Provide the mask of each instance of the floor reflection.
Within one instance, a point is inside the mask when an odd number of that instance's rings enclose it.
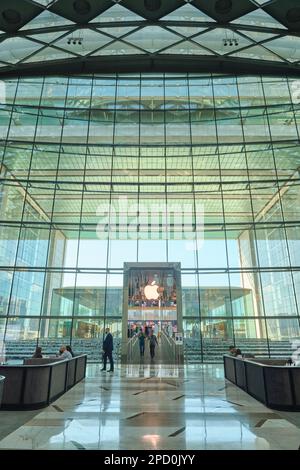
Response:
[[[76,386],[50,406],[39,413],[24,425],[0,441],[0,449],[158,449],[298,449],[300,442],[300,429],[288,420],[296,413],[279,413],[269,409],[232,384],[224,380],[222,365],[196,365],[180,366],[157,364],[140,364],[128,365],[117,368],[114,373],[101,372],[98,364],[89,364],[86,379]]]

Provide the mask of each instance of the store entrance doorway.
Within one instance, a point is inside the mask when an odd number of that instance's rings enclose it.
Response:
[[[142,360],[146,362],[153,361],[166,364],[173,364],[182,357],[182,346],[177,346],[175,340],[175,334],[182,330],[181,296],[180,271],[180,265],[176,263],[148,263],[144,264],[136,263],[125,263],[124,270],[123,323],[123,335],[126,339],[122,346],[122,361],[128,363]]]

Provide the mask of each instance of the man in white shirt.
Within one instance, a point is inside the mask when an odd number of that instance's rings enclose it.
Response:
[[[59,353],[60,351],[60,355],[58,359],[63,359],[61,360],[68,359],[72,359],[72,357],[71,353],[67,350],[65,345],[62,345],[60,348]]]

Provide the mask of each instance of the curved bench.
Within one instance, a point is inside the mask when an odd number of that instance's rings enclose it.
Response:
[[[270,408],[279,410],[296,411],[300,411],[300,367],[290,366],[284,366],[285,360],[263,359],[261,360],[237,358],[232,356],[223,355],[225,378],[227,379]]]
[[[47,406],[84,378],[86,373],[87,354],[73,357],[71,360],[57,360],[48,364],[26,365],[0,365],[0,372],[5,378],[1,409],[17,410],[36,409]]]

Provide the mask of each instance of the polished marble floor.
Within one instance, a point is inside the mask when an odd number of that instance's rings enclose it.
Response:
[[[229,382],[224,380],[223,365],[192,365],[179,367],[156,364],[146,364],[117,367],[114,373],[100,372],[101,365],[92,364],[88,366],[86,379],[80,383],[55,402],[32,417],[24,424],[0,440],[0,449],[115,449],[130,450],[144,449],[151,450],[174,449],[178,450],[207,449],[221,450],[228,449],[299,449],[300,441],[300,427],[294,424],[297,413],[282,413],[269,409]]]

